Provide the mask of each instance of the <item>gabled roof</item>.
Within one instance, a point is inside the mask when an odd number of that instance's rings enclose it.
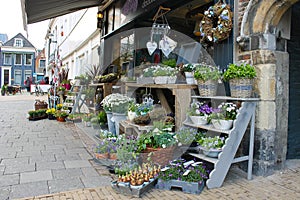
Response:
[[[3,46],[14,47],[14,43],[16,38],[19,38],[23,40],[23,47],[36,48],[26,39],[28,38],[26,38],[20,33],[18,33],[18,34],[3,44]]]

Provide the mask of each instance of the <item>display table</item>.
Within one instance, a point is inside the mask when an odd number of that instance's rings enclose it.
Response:
[[[169,109],[167,104],[166,99],[163,95],[163,94],[160,89],[170,89],[175,98],[175,127],[177,131],[183,124],[184,119],[185,120],[188,109],[190,104],[192,91],[195,89],[197,89],[197,85],[179,84],[145,84],[129,83],[125,83],[125,89],[128,96],[134,96],[134,92],[139,88],[153,88],[158,89],[157,92],[158,97],[161,102],[162,106],[166,109],[167,113]]]
[[[141,134],[151,131],[153,129],[153,125],[140,125],[133,123],[128,120],[125,120],[120,122],[120,134],[124,134],[129,136],[133,135],[134,136],[139,136]]]

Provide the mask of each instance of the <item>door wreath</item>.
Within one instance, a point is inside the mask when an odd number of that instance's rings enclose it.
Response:
[[[224,40],[229,37],[230,33],[232,29],[232,13],[230,7],[224,0],[223,1],[219,0],[215,5],[209,7],[209,9],[204,12],[204,16],[200,24],[200,29],[201,37],[200,42],[206,42],[204,41],[213,42],[215,43]]]

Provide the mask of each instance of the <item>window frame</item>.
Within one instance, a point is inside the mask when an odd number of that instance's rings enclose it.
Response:
[[[18,69],[15,69],[14,72],[14,84],[22,85],[22,70]],[[20,83],[16,83],[16,72],[17,72],[21,73],[19,74],[20,76]]]
[[[46,68],[46,60],[44,59],[40,59],[39,62],[38,68],[39,66],[39,68]],[[44,66],[42,67],[41,66],[41,61],[44,61]]]
[[[27,54],[23,55],[25,56],[25,65],[30,66],[31,66],[33,62],[32,63],[33,59],[33,55],[31,54]],[[27,56],[30,56],[30,64],[28,63],[27,62]]]
[[[19,38],[15,38],[14,43],[14,47],[23,47],[23,39]]]
[[[4,53],[4,57],[3,64],[6,65],[12,65],[12,57],[13,57],[11,53]],[[10,58],[9,63],[6,63],[6,59],[7,55],[10,55]]]
[[[15,56],[14,65],[22,65],[22,58],[23,58],[22,54],[15,54],[14,58]],[[21,56],[20,61],[21,63],[20,64],[16,63],[17,59],[17,55],[20,55]]]

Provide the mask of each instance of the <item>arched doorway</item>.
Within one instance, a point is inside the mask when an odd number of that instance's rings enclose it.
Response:
[[[292,6],[291,27],[291,38],[288,42],[289,62],[289,107],[288,126],[288,130],[287,153],[287,159],[291,159],[300,158],[300,110],[300,62],[300,28],[296,19],[299,19],[300,15],[300,1]]]

